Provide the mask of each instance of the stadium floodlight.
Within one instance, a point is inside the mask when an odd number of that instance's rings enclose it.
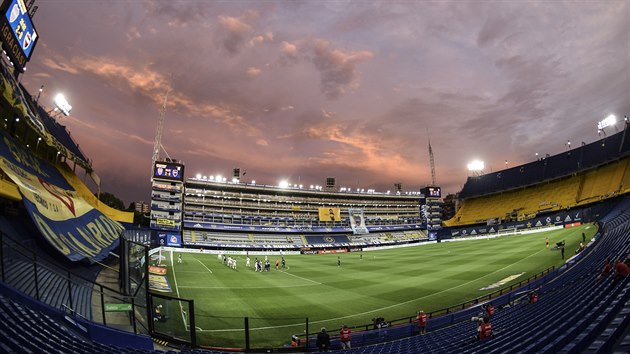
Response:
[[[290,186],[288,181],[286,180],[281,180],[278,185],[279,188],[288,188]]]
[[[209,178],[212,182],[215,178],[213,175],[210,175]]]
[[[617,120],[615,114],[611,114],[601,121],[600,120],[597,124],[598,133],[600,136],[602,132],[606,137],[605,128],[606,128],[610,126],[614,126]]]
[[[473,172],[477,172],[481,171],[485,168],[485,164],[484,161],[478,160],[473,160],[472,162],[468,163],[467,167],[469,171]]]
[[[232,182],[233,184],[237,184],[239,181],[239,179],[235,177],[233,179],[232,177]]]
[[[253,179],[251,182],[252,185],[255,185],[256,183],[255,179],[254,181]]]
[[[223,181],[224,183],[227,182],[227,178],[225,177],[223,177],[222,179],[222,183]]]
[[[68,102],[64,95],[60,93],[56,95],[54,99],[54,103],[57,109],[66,116],[69,116],[72,109],[72,107]]]
[[[201,179],[202,177],[203,176],[199,173],[196,174],[196,179]]]

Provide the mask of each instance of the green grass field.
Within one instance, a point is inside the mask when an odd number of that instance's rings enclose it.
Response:
[[[182,264],[176,264],[177,254],[166,253],[169,281],[173,289],[171,295],[194,300],[198,343],[202,345],[244,347],[244,317],[250,317],[251,347],[278,346],[289,341],[291,334],[304,332],[305,317],[309,319],[310,332],[317,332],[322,325],[335,332],[344,324],[352,326],[370,323],[373,317],[380,316],[388,320],[411,316],[419,309],[429,312],[451,306],[491,292],[498,289],[482,291],[480,289],[513,275],[524,273],[504,286],[517,282],[544,270],[553,265],[557,266],[563,263],[560,252],[551,248],[557,241],[566,240],[565,258],[571,257],[585,232],[589,240],[596,231],[595,227],[588,225],[579,227],[534,234],[436,244],[377,251],[364,251],[361,260],[359,253],[341,253],[341,267],[336,266],[338,254],[285,256],[289,268],[285,271],[276,271],[274,265],[277,256],[269,256],[273,269],[268,273],[257,273],[245,266],[245,256],[238,256],[238,270],[232,270],[222,264],[215,255],[184,253]],[[171,306],[167,325],[177,331],[184,330],[184,321],[180,312]],[[550,240],[550,249],[545,248],[545,237]]]

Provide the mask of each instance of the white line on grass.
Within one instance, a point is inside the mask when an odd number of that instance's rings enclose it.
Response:
[[[282,271],[282,273],[290,275],[298,278],[301,279],[314,283],[320,285],[322,285],[322,283],[314,281],[314,280],[309,279],[290,273],[289,273],[286,271]]]
[[[274,285],[266,286],[260,286],[242,287],[220,286],[181,286],[182,288],[193,289],[224,289],[228,290],[235,289],[269,289],[284,288],[288,288],[303,287],[310,286],[323,285],[320,283],[313,284],[290,285],[282,286],[272,286]]]
[[[176,276],[175,272],[175,268],[173,260],[173,251],[170,251],[170,255],[171,267],[173,275],[173,278],[176,290],[177,296],[179,298],[181,298],[177,284]],[[183,323],[185,327],[186,331],[189,331],[189,327],[184,316],[184,312],[183,307],[181,303],[181,301],[178,301],[180,308],[180,312],[182,316]]]
[[[531,257],[539,253],[547,250],[548,249],[543,249],[524,258],[518,261],[480,277],[444,290],[424,296],[377,309],[372,310],[350,315],[315,321],[309,321],[309,324],[314,324],[330,322],[359,316],[392,308],[436,295],[445,292],[449,291],[474,282],[495,273],[503,270],[515,264]],[[250,328],[250,331],[292,327],[305,325],[303,323],[297,323],[285,325]],[[227,332],[242,331],[242,328],[235,328],[233,329],[203,330],[198,330],[201,332]],[[294,274],[286,273],[292,275]]]
[[[201,265],[202,263],[202,266],[212,274],[213,273],[204,263],[197,259],[197,260]]]

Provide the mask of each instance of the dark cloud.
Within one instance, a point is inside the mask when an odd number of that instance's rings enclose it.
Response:
[[[630,76],[629,5],[627,1],[585,2],[410,2],[406,1],[370,2],[269,2],[155,1],[67,2],[42,2],[34,20],[41,37],[22,82],[32,92],[46,84],[40,102],[48,106],[55,93],[62,90],[74,105],[73,115],[63,120],[104,181],[102,190],[113,191],[127,202],[149,199],[148,177],[157,120],[165,92],[170,89],[162,142],[169,155],[185,161],[188,174],[227,174],[235,167],[247,168],[250,177],[268,185],[289,177],[292,183],[323,184],[326,176],[335,176],[340,186],[391,189],[395,181],[415,190],[431,181],[427,143],[429,135],[435,156],[438,182],[449,192],[456,192],[466,180],[466,164],[473,158],[483,159],[495,171],[508,159],[511,165],[532,161],[535,154],[564,152],[566,140],[590,142],[598,138],[594,123],[611,113],[630,115]]]
[[[362,62],[373,57],[373,53],[369,51],[363,51],[345,52],[341,50],[332,48],[329,42],[321,40],[317,40],[313,43],[312,54],[312,61],[321,76],[321,89],[328,99],[337,99],[358,87],[358,76],[356,66]]]
[[[218,21],[221,31],[219,38],[224,49],[229,53],[233,55],[236,54],[253,33],[253,28],[248,22],[253,20],[258,17],[257,13],[248,10],[244,15],[237,17],[223,15],[219,15]]]

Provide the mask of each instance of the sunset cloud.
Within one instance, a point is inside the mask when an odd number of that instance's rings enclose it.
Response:
[[[621,117],[630,113],[628,94],[630,66],[628,43],[630,2],[620,0],[581,2],[420,2],[344,2],[326,3],[297,0],[286,6],[266,1],[237,2],[172,0],[168,1],[56,2],[54,6],[40,6],[37,25],[42,34],[21,82],[32,95],[45,84],[39,103],[49,107],[56,92],[64,92],[71,100],[73,115],[61,119],[104,180],[104,186],[127,200],[148,200],[151,191],[147,179],[155,131],[165,93],[169,91],[162,142],[169,154],[185,162],[188,170],[227,174],[235,166],[248,167],[248,175],[263,183],[275,183],[280,176],[323,185],[325,176],[335,176],[340,183],[357,183],[366,188],[391,188],[395,181],[415,190],[431,180],[426,140],[431,139],[439,183],[445,193],[457,192],[467,179],[466,165],[472,157],[482,158],[494,170],[501,169],[506,158],[513,166],[531,161],[536,152],[553,154],[565,151],[566,140],[589,143],[598,138],[594,124],[612,112]]]
[[[341,50],[332,48],[329,42],[321,40],[316,40],[313,46],[312,61],[316,68],[320,73],[321,79],[320,83],[322,92],[330,99],[338,99],[347,93],[356,89],[359,85],[359,76],[357,72],[357,65],[369,59],[373,58],[374,54],[368,51],[363,51],[345,52]]]
[[[253,67],[251,67],[247,69],[247,75],[250,77],[255,77],[259,75],[260,75],[261,71],[260,69]]]
[[[223,48],[227,50],[231,54],[236,54],[243,43],[246,41],[247,35],[253,31],[252,26],[246,22],[258,17],[257,13],[250,11],[239,17],[226,16],[222,15],[218,16],[218,23],[222,30],[222,41],[221,41]]]

